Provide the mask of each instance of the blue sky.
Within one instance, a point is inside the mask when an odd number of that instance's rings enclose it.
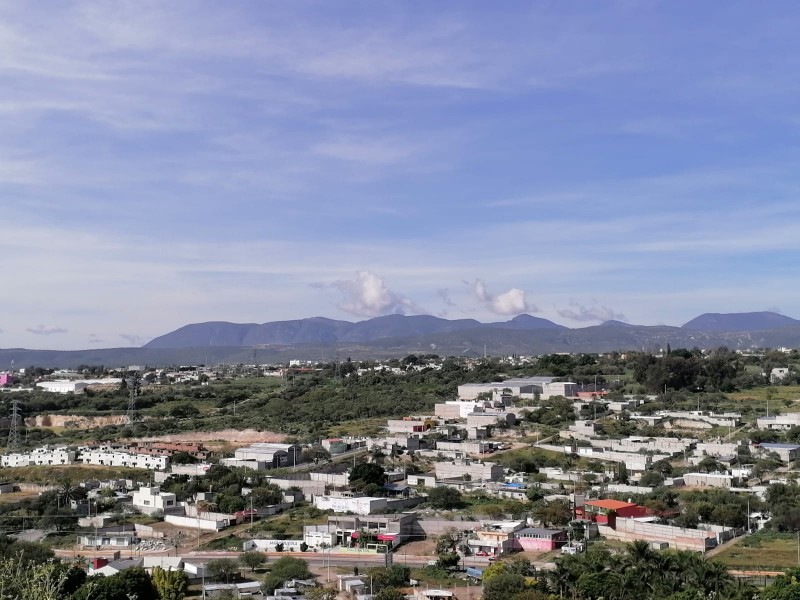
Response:
[[[571,326],[587,326],[612,317],[641,324],[681,324],[700,313],[773,309],[800,318],[800,201],[800,42],[794,26],[800,17],[797,3],[608,2],[487,2],[175,2],[0,2],[0,347],[75,348],[135,345],[187,323],[212,320],[262,322],[319,315],[354,320],[398,311],[503,321],[523,311]]]

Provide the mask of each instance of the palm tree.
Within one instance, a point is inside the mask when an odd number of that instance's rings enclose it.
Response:
[[[76,499],[78,495],[78,488],[72,485],[68,480],[64,480],[59,486],[57,492],[57,498],[59,509],[62,504],[66,506],[71,501]]]

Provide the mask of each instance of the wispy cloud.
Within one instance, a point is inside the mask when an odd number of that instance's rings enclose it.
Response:
[[[141,345],[146,339],[146,338],[137,334],[127,334],[123,333],[118,335],[120,337],[131,345],[136,346]]]
[[[50,325],[46,325],[40,324],[34,327],[30,327],[26,328],[26,331],[35,335],[46,336],[67,333],[67,330],[61,327]]]
[[[615,320],[626,321],[625,315],[610,308],[603,305],[599,305],[595,302],[589,305],[580,304],[576,299],[570,299],[569,308],[558,309],[557,312],[560,316],[578,322],[603,322],[611,320]]]

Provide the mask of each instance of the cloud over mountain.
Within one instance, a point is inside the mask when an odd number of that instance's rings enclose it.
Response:
[[[570,299],[569,308],[556,310],[558,314],[563,317],[578,322],[587,322],[596,321],[603,322],[611,320],[615,320],[626,321],[625,315],[608,307],[594,304],[589,306],[581,304],[574,299]]]
[[[363,270],[356,273],[356,278],[352,280],[341,280],[333,282],[330,286],[338,290],[342,295],[342,299],[337,305],[341,310],[350,314],[361,317],[372,317],[390,314],[408,314],[422,311],[409,299],[387,287],[384,279],[371,271]]]
[[[507,316],[533,312],[540,312],[538,308],[527,301],[527,292],[518,288],[511,288],[506,291],[496,295],[491,293],[483,280],[477,279],[472,285],[475,296],[486,308],[495,314]]]

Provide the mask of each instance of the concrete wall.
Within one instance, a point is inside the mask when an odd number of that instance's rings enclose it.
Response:
[[[617,518],[615,529],[599,524],[598,529],[601,536],[628,542],[638,540],[667,542],[671,549],[687,550],[703,552],[717,545],[716,533],[699,530],[694,530],[643,522],[633,519]]]
[[[165,515],[165,522],[184,528],[191,529],[199,529],[209,531],[219,531],[230,525],[231,521],[224,521],[212,520],[176,515]]]

